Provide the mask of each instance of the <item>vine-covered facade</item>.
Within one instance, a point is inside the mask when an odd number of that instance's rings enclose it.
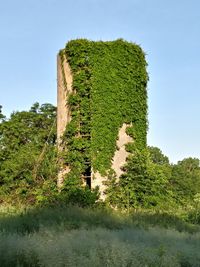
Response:
[[[67,119],[58,119],[58,125],[64,125],[58,134],[61,141],[59,141],[62,152],[62,168],[68,170],[60,172],[64,179],[64,183],[80,184],[85,183],[92,187],[98,185],[102,194],[105,187],[104,183],[111,174],[119,178],[120,173],[117,169],[121,169],[129,154],[133,154],[135,150],[140,150],[146,147],[147,119],[147,88],[148,75],[146,69],[147,64],[145,60],[145,56],[140,46],[120,39],[106,42],[101,41],[97,42],[83,39],[69,41],[64,49],[58,55],[59,68],[58,87],[58,92],[62,92],[59,97],[58,102],[58,115],[64,112]],[[64,95],[65,108],[59,108],[62,99],[62,103]]]

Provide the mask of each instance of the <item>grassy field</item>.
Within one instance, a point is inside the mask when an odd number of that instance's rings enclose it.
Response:
[[[73,266],[89,267],[98,266],[124,266],[145,267],[149,266],[154,267],[158,266],[167,267],[184,266],[182,267],[200,266],[200,227],[187,223],[173,215],[161,214],[153,214],[137,212],[127,215],[109,210],[91,209],[84,209],[77,207],[52,207],[50,208],[44,208],[27,210],[23,209],[17,211],[11,208],[1,209],[0,214],[0,266],[50,266],[54,267]]]

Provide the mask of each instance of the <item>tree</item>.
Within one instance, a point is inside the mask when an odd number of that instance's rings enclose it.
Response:
[[[148,150],[150,155],[150,158],[153,163],[161,165],[168,164],[169,164],[169,160],[167,156],[166,157],[158,147],[148,146]]]
[[[109,199],[112,205],[115,205],[123,208],[138,207],[149,208],[157,206],[164,206],[168,201],[170,204],[171,198],[171,192],[170,187],[169,180],[171,176],[171,167],[166,158],[159,149],[155,148],[151,148],[151,154],[148,149],[144,149],[141,151],[137,151],[129,158],[125,167],[124,168],[125,173],[121,176],[119,182],[111,180],[111,184],[108,190],[109,195]],[[154,153],[157,153],[155,158]]]
[[[200,193],[200,168],[199,163],[200,163],[199,159],[188,157],[190,158],[186,158],[174,165],[173,165],[171,182],[176,200],[180,202],[189,202],[193,201],[194,195],[198,193]]]
[[[2,120],[0,127],[0,170],[1,200],[7,201],[9,197],[14,201],[17,199],[30,199],[30,201],[35,201],[37,197],[37,190],[43,186],[46,186],[50,180],[54,179],[56,175],[56,153],[57,153],[55,144],[56,140],[56,127],[55,123],[56,115],[56,108],[50,104],[39,105],[39,103],[35,103],[29,111],[13,112],[11,115],[10,119]]]
[[[5,120],[5,117],[2,113],[2,106],[0,104],[0,123],[4,118]]]

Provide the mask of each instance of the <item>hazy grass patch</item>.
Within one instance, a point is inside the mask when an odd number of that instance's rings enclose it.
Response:
[[[69,207],[67,208],[49,208],[42,210],[34,210],[26,212],[21,212],[16,215],[12,214],[5,216],[5,213],[0,219],[0,266],[56,266],[54,267],[72,266],[91,267],[112,266],[157,267],[155,266],[170,267],[181,267],[200,266],[200,256],[199,252],[200,244],[200,233],[197,229],[193,233],[175,230],[176,226],[176,220],[165,226],[169,229],[164,229],[163,224],[159,228],[159,219],[157,218],[148,220],[148,214],[139,216],[135,215],[128,216],[107,211],[82,209],[77,207]],[[171,220],[167,217],[166,221]],[[139,228],[137,224],[141,224]]]

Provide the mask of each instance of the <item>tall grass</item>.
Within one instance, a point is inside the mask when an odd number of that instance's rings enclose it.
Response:
[[[128,216],[110,211],[82,209],[77,207],[68,207],[66,208],[47,208],[38,210],[22,211],[18,213],[10,212],[10,214],[2,212],[0,219],[0,266],[50,266],[54,267],[69,266],[85,266],[90,267],[97,266],[139,266],[143,267],[148,266],[154,267],[158,266],[169,267],[182,266],[186,267],[195,266],[200,266],[200,256],[199,252],[200,244],[200,232],[198,228],[183,222],[182,226],[179,220],[172,217],[161,215],[136,214]]]
[[[39,230],[41,226],[46,228],[51,227],[55,229],[61,229],[66,230],[83,228],[90,229],[99,227],[116,230],[117,229],[122,229],[132,227],[146,228],[151,227],[158,226],[161,228],[174,229],[181,232],[182,231],[192,233],[200,231],[200,227],[183,221],[178,216],[162,213],[134,212],[129,214],[129,215],[111,210],[112,209],[99,209],[83,208],[72,206],[66,207],[57,207],[30,209],[21,208],[15,209],[12,207],[0,209],[0,232],[17,233],[22,233],[22,234],[35,232]]]

